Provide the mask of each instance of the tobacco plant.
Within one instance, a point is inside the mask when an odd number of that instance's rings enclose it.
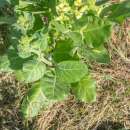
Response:
[[[75,95],[78,100],[85,102],[92,102],[96,100],[96,84],[95,80],[91,77],[91,67],[88,63],[94,62],[98,62],[101,64],[110,64],[110,57],[106,48],[105,49],[105,45],[110,38],[114,26],[123,22],[126,18],[130,16],[130,1],[126,0],[118,3],[113,3],[108,0],[38,0],[7,0],[7,3],[11,4],[14,8],[14,14],[11,18],[13,22],[7,17],[0,19],[0,23],[5,23],[10,25],[9,41],[10,45],[7,49],[4,55],[1,55],[0,60],[0,70],[6,72],[13,72],[18,80],[25,83],[29,84],[32,86],[28,93],[24,98],[21,106],[21,110],[25,118],[30,118],[36,116],[40,112],[42,108],[51,104],[55,102],[63,100],[71,94]],[[2,1],[1,5],[5,3]]]

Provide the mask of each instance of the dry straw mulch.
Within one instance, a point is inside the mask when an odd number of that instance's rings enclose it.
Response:
[[[21,99],[21,95],[18,90],[20,85],[21,87],[23,86],[19,84],[12,75],[13,74],[1,73],[0,74],[0,130],[25,130],[24,127],[21,115],[20,114],[20,110],[19,108]]]

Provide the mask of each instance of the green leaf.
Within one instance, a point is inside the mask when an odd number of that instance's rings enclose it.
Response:
[[[80,44],[78,45],[82,44],[83,40],[82,42],[82,35],[78,32],[70,32],[69,31],[68,36],[73,40],[74,44]]]
[[[11,69],[18,70],[22,68],[24,63],[29,59],[24,59],[19,56],[18,53],[15,49],[9,49],[8,52],[8,58],[10,62],[10,65]]]
[[[87,25],[87,23],[91,22],[93,19],[93,17],[92,16],[84,15],[79,19],[76,19],[74,23],[72,24],[73,30],[78,31],[79,31]]]
[[[53,59],[57,62],[59,62],[67,60],[72,60],[73,59],[71,55],[71,52],[73,48],[72,42],[68,40],[64,41],[58,41],[54,50],[53,55]]]
[[[43,86],[38,83],[37,83],[35,84],[34,84],[28,93],[28,94],[24,99],[21,106],[21,110],[23,114],[24,117],[27,118],[31,118],[37,116],[40,111],[43,107],[45,104],[45,107],[47,103],[48,105],[48,102],[44,94],[43,90]]]
[[[44,107],[48,107],[46,106],[50,105],[55,102],[58,101],[65,99],[68,95],[70,90],[70,86],[62,83],[56,82],[56,80],[54,76],[50,77],[45,77],[38,82],[33,85],[33,86],[24,100],[22,104],[22,108],[21,106],[22,112],[25,118],[30,118],[38,115],[38,114],[41,110]]]
[[[80,81],[80,79],[84,77],[88,72],[88,68],[87,68],[86,64],[83,63],[78,61],[65,61],[61,62],[57,65],[56,70],[57,80],[65,83],[72,83]]]
[[[93,20],[93,22],[88,23],[88,24],[84,32],[84,37],[86,42],[91,45],[95,47],[98,47],[108,40],[111,35],[111,29],[112,25],[108,22],[100,19],[95,18],[95,20]]]
[[[110,57],[107,50],[104,46],[99,46],[101,47],[91,49],[87,48],[85,48],[87,49],[83,48],[83,53],[82,53],[84,57],[85,57],[91,61],[95,61],[100,63],[109,64],[110,62]]]
[[[57,79],[54,77],[45,77],[41,80],[41,84],[43,87],[44,94],[48,100],[56,101],[60,101],[65,99],[69,94],[70,90],[70,86],[69,84],[61,83],[55,80]]]
[[[116,3],[118,4],[113,4],[103,9],[100,15],[102,17],[106,17],[110,20],[121,23],[127,18],[130,17],[130,1],[128,0],[123,1],[125,2]]]
[[[76,85],[72,87],[72,89],[77,99],[78,99],[84,102],[92,102],[96,100],[96,84],[94,80],[92,79],[90,75],[85,76],[83,79],[80,80],[78,84],[74,84]]]
[[[41,50],[42,52],[46,50],[48,46],[48,33],[45,33],[41,31],[40,32],[36,32],[33,36],[33,42],[32,40],[31,46],[32,48],[37,50]]]
[[[12,72],[13,71],[10,67],[10,62],[7,55],[2,55],[4,56],[0,56],[0,72]]]
[[[26,83],[31,83],[37,81],[43,77],[45,73],[46,69],[46,66],[44,64],[34,60],[28,62],[24,64],[23,65],[23,69],[18,71],[16,71],[16,77],[20,80],[25,82]]]

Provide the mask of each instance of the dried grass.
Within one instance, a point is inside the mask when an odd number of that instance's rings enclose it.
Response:
[[[17,81],[16,80],[14,76],[10,73],[0,73],[0,130],[26,130],[24,123],[24,121],[21,114],[20,109],[21,99],[22,101],[23,97],[27,91],[27,86],[26,86],[22,84]]]

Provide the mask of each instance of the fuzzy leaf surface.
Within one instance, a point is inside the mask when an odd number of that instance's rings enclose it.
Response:
[[[23,69],[19,71],[16,71],[16,77],[20,80],[26,83],[30,83],[34,82],[38,80],[44,76],[46,70],[46,66],[44,64],[37,61],[33,61],[35,60],[31,61],[30,61],[26,63],[23,65]]]
[[[44,78],[39,81],[40,82],[35,83],[28,93],[26,97],[25,97],[21,107],[22,112],[25,118],[29,118],[37,116],[40,111],[41,111],[43,107],[45,107],[50,104],[50,105],[55,102],[58,101],[65,99],[68,95],[70,90],[69,84],[68,86],[62,83],[56,82],[57,81],[53,78],[55,77],[44,77]]]
[[[80,81],[80,79],[84,77],[88,72],[88,68],[87,68],[86,64],[83,63],[78,61],[62,61],[64,62],[60,62],[57,66],[56,68],[56,72],[57,80],[58,80],[62,82],[68,83],[72,83]]]

